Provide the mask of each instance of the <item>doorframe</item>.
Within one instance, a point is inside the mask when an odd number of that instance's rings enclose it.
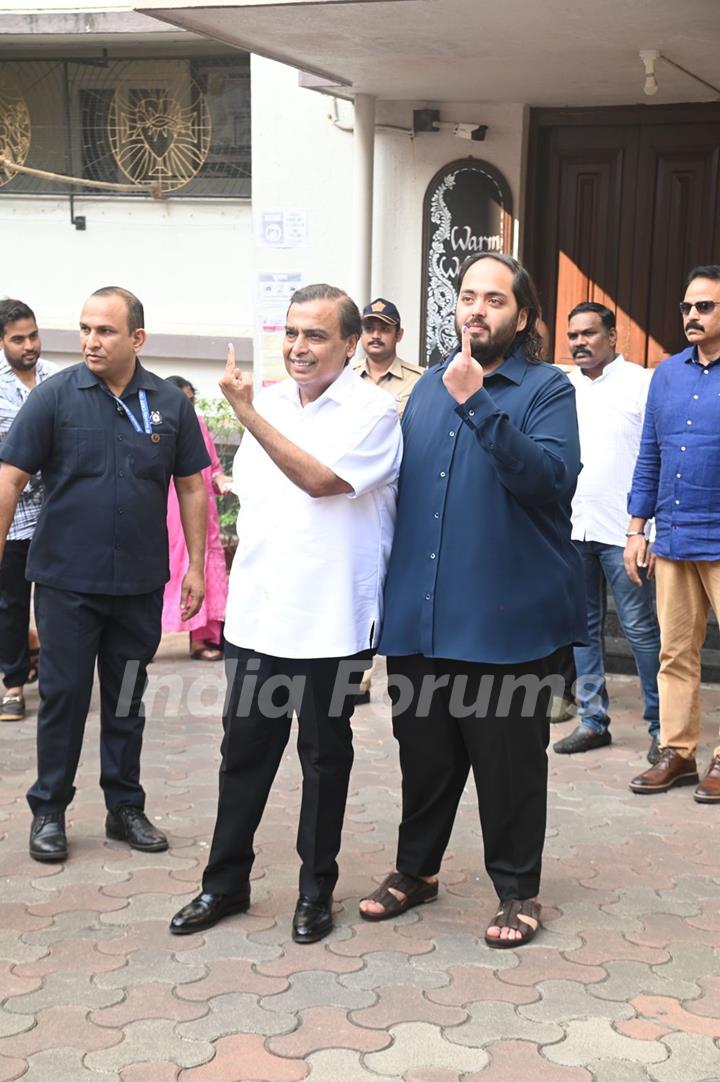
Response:
[[[596,107],[530,108],[527,149],[527,164],[525,178],[525,194],[522,236],[522,262],[530,268],[536,268],[540,261],[538,231],[534,224],[542,211],[539,187],[539,168],[545,130],[553,127],[638,126],[664,126],[670,124],[720,123],[720,101],[714,102],[656,104],[640,104]]]

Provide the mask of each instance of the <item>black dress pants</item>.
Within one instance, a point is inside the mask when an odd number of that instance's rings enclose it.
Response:
[[[457,808],[471,767],[474,774],[484,846],[485,866],[500,900],[532,898],[538,894],[546,823],[548,714],[551,686],[542,682],[553,673],[558,682],[556,656],[517,665],[489,665],[413,656],[387,658],[389,691],[393,704],[393,732],[399,744],[402,779],[402,819],[399,831],[397,870],[417,877],[437,874],[450,837]]]
[[[63,811],[75,796],[74,780],[80,756],[97,660],[100,689],[100,782],[108,809],[125,804],[143,807],[145,796],[139,780],[144,716],[142,696],[147,681],[146,668],[160,642],[163,588],[146,594],[117,596],[73,592],[36,584],[35,593],[36,620],[41,641],[37,738],[38,777],[26,796],[34,814]]]
[[[337,862],[353,755],[351,721],[362,672],[370,663],[370,651],[349,658],[289,659],[260,654],[225,642],[225,662],[228,685],[223,721],[224,731],[217,817],[208,865],[203,876],[203,889],[216,895],[242,892],[254,862],[253,840],[289,737],[293,708],[299,718],[297,747],[303,778],[297,849],[301,862],[299,892],[315,899],[329,897],[338,878]],[[353,690],[346,695],[342,692],[349,682]]]
[[[30,615],[31,584],[26,578],[26,566],[30,540],[6,541],[3,557],[0,563],[0,668],[5,688],[21,687],[26,683],[30,665],[30,657],[28,647],[28,635]]]

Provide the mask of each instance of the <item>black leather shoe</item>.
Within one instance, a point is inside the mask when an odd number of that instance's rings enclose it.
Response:
[[[250,888],[248,883],[246,892],[228,895],[218,895],[206,892],[200,894],[174,915],[169,926],[171,932],[178,935],[195,933],[211,927],[226,916],[247,911],[250,904]]]
[[[553,749],[556,753],[565,754],[572,754],[584,752],[611,744],[611,735],[609,731],[598,733],[583,725],[579,725],[571,734],[553,745]]]
[[[326,899],[312,899],[300,894],[296,907],[292,923],[292,938],[297,943],[313,943],[327,936],[333,930],[332,903],[332,895]]]
[[[34,816],[30,832],[29,853],[32,858],[38,861],[49,862],[65,860],[68,855],[68,850],[65,826],[65,817],[63,812],[40,814]]]
[[[167,850],[168,846],[167,836],[151,824],[140,807],[132,805],[121,805],[107,812],[105,828],[107,837],[116,840],[127,841],[132,848],[142,851],[155,852]]]
[[[649,748],[646,757],[647,761],[653,766],[657,764],[660,758],[660,749],[657,736],[652,736]]]

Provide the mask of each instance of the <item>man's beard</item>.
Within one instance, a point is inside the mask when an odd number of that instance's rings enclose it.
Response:
[[[483,366],[504,358],[515,340],[517,332],[517,319],[513,319],[489,334],[487,338],[483,340],[471,336],[471,354],[476,361]],[[462,327],[456,319],[456,330],[460,347],[462,347]]]

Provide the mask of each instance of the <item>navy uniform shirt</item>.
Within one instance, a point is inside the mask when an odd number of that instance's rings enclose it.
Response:
[[[658,555],[673,560],[720,561],[720,357],[705,366],[698,361],[697,347],[690,347],[660,363],[651,380],[640,447],[628,502],[629,515],[647,519],[655,517],[655,539],[652,550]]]
[[[459,407],[441,381],[450,359],[429,369],[414,388],[403,421],[404,453],[401,467],[397,521],[385,592],[385,621],[379,650],[386,655],[415,655],[496,664],[515,664],[548,656],[558,647],[585,640],[585,600],[581,559],[571,542],[571,500],[581,466],[574,388],[562,371],[548,364],[530,364],[519,350],[485,378],[484,386]]]
[[[32,475],[41,469],[47,493],[28,555],[27,578],[40,584],[74,591],[117,595],[146,593],[161,587],[169,578],[166,519],[168,486],[172,476],[190,476],[210,464],[192,403],[178,388],[143,368],[138,361],[133,379],[121,396],[142,427],[143,419],[137,390],[145,388],[155,441],[143,431],[138,433],[100,379],[82,362],[66,369],[36,388],[17,416],[0,451],[1,459]]]

